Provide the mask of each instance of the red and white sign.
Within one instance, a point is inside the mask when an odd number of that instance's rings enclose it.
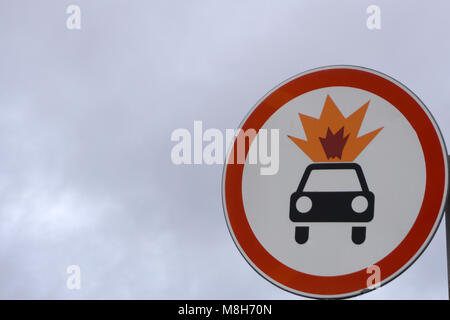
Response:
[[[238,248],[247,261],[259,274],[276,285],[293,293],[316,298],[343,298],[367,292],[373,270],[378,272],[380,286],[397,277],[419,257],[433,237],[442,217],[448,185],[447,153],[443,139],[435,122],[427,108],[408,88],[382,73],[360,67],[346,66],[331,66],[308,71],[282,83],[262,98],[242,122],[240,135],[253,128],[256,132],[245,152],[247,157],[261,129],[279,129],[279,171],[273,175],[260,175],[261,164],[231,162],[240,137],[233,142],[223,176],[223,199],[225,214],[230,232]]]

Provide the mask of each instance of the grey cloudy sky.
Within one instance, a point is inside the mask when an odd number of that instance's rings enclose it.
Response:
[[[62,1],[2,0],[0,7],[0,298],[31,298],[96,299],[121,298],[153,299],[158,298],[293,299],[297,297],[274,286],[254,272],[238,252],[227,230],[221,203],[221,166],[174,166],[170,159],[170,133],[177,128],[192,129],[194,120],[203,120],[204,127],[235,128],[258,99],[280,82],[300,72],[323,65],[344,64],[360,65],[384,72],[405,84],[423,100],[437,120],[446,141],[450,141],[450,80],[449,1],[443,1],[342,1],[205,1],[194,0],[142,1],[80,0]],[[430,246],[416,263],[397,279],[380,289],[360,297],[366,299],[446,299],[447,295],[444,224],[442,224]],[[380,5],[382,15],[382,30],[372,32],[366,28],[366,7],[371,4]],[[80,265],[82,273],[82,289],[74,292],[66,288],[66,267],[72,264]],[[66,9],[69,4],[80,5],[82,13],[82,30],[71,31],[66,28]]]

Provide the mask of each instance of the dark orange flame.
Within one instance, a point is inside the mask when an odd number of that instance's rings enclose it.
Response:
[[[329,127],[325,138],[319,137],[319,139],[325,152],[328,159],[334,158],[336,157],[340,159],[342,158],[342,153],[346,143],[349,136],[348,134],[346,137],[343,136],[344,132],[344,126],[334,134],[331,131]]]
[[[292,141],[315,162],[339,161],[342,162],[352,162],[382,129],[381,127],[358,138],[358,133],[370,102],[370,100],[348,117],[344,117],[329,95],[327,97],[319,120],[306,115],[299,114],[300,119],[306,135],[307,140],[303,140],[295,137],[289,136]]]

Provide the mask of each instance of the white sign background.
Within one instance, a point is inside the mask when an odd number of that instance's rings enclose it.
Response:
[[[248,221],[257,238],[267,251],[282,263],[298,271],[321,276],[334,276],[356,272],[373,264],[385,257],[401,242],[411,228],[419,212],[423,199],[426,178],[423,152],[416,134],[410,124],[397,109],[385,100],[367,91],[346,87],[328,87],[306,93],[288,102],[267,120],[262,128],[267,129],[276,128],[280,130],[280,168],[278,174],[271,176],[260,175],[260,165],[246,164],[243,175],[242,184],[244,206]],[[353,224],[349,223],[323,223],[295,224],[289,220],[289,197],[297,188],[305,168],[312,163],[311,159],[289,139],[287,135],[305,139],[305,135],[298,114],[301,113],[319,119],[327,94],[331,97],[346,118],[370,99],[370,103],[358,136],[384,126],[380,132],[355,160],[362,168],[369,188],[375,195],[375,208],[374,219],[368,223]],[[368,227],[365,243],[356,246],[351,239],[351,227],[360,225]],[[301,245],[295,242],[294,235],[296,225],[310,225],[309,241]]]

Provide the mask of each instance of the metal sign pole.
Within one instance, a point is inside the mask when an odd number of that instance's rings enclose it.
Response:
[[[446,234],[446,238],[447,258],[447,263],[448,281],[449,301],[450,299],[450,216],[449,209],[450,189],[449,189],[447,194],[447,198],[445,208],[445,214]],[[448,161],[450,165],[450,155],[448,155]],[[449,172],[449,179],[450,177],[450,170]]]

